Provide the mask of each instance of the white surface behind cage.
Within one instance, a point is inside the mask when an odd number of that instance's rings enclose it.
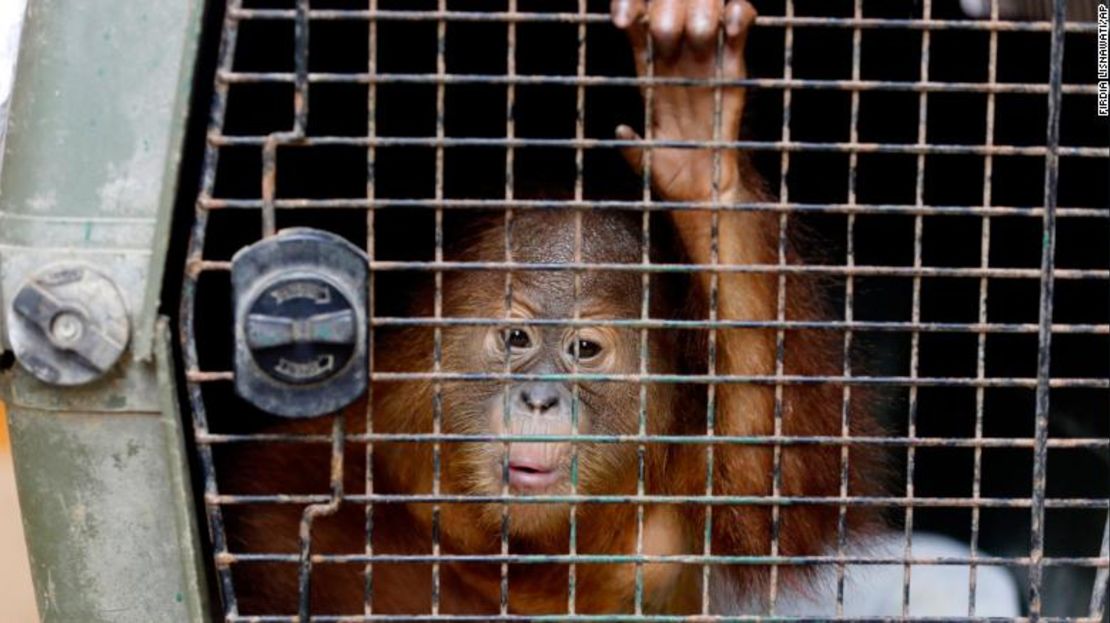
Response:
[[[998,14],[1001,19],[1051,19],[1055,3],[1051,0],[997,0]],[[1068,0],[1067,6],[1068,12],[1068,21],[1090,21],[1095,19],[1097,8],[1097,0]],[[968,16],[976,18],[989,18],[992,11],[992,0],[960,0],[961,7]]]
[[[27,0],[3,0],[0,4],[0,164],[2,164],[2,157],[5,132],[7,124],[7,113],[13,84],[15,64],[18,48],[19,37]]]
[[[26,0],[1,0],[0,5],[0,162],[2,162],[2,156],[3,140],[7,123],[7,112],[13,83],[15,63],[18,50],[19,36],[26,4]]]
[[[967,617],[970,594],[970,567],[965,564],[911,564],[910,569],[909,615],[916,617]],[[846,564],[843,617],[900,617],[903,613],[902,605],[905,568],[904,564]],[[1013,574],[1003,567],[979,565],[976,569],[975,617],[1016,617],[1020,615],[1020,596]],[[820,617],[836,613],[837,579],[835,569],[827,569],[822,574],[817,588],[805,595],[789,595],[777,605],[776,613],[787,616]],[[967,559],[970,554],[968,544],[937,534],[914,532],[909,559]],[[899,532],[891,532],[863,545],[848,548],[844,556],[859,558],[901,559],[905,557],[905,536]]]

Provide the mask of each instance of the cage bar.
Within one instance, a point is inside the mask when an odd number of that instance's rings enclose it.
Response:
[[[1096,621],[1106,606],[1108,482],[1061,489],[1071,461],[1110,462],[1110,436],[1087,416],[1110,398],[1110,379],[1078,358],[1110,342],[1110,312],[1083,313],[1076,297],[1110,283],[1110,270],[1073,247],[1108,243],[1078,229],[1110,219],[1083,173],[1110,160],[1105,142],[1081,139],[1070,129],[1097,91],[1093,81],[1073,78],[1063,53],[1095,41],[1094,23],[1067,20],[1064,0],[1057,0],[1051,21],[1001,20],[996,0],[987,19],[962,18],[944,3],[926,1],[898,16],[858,0],[842,0],[816,16],[809,3],[781,0],[763,3],[749,50],[753,73],[743,80],[722,77],[723,36],[718,36],[716,75],[706,78],[657,76],[650,44],[644,77],[614,71],[604,56],[621,49],[605,39],[609,8],[591,0],[541,6],[528,0],[506,0],[486,7],[455,0],[413,4],[374,0],[350,7],[327,3],[227,0],[200,187],[182,288],[181,333],[183,360],[214,566],[226,621],[680,621],[685,617],[654,612],[645,578],[651,565],[676,564],[700,573],[700,621],[917,620],[911,586],[927,568],[968,569],[966,621],[981,621],[982,569],[994,566],[1023,579],[1025,621]],[[356,238],[370,257],[371,335],[416,328],[432,334],[431,370],[384,370],[370,348],[371,389],[358,426],[334,416],[327,431],[287,433],[237,426],[229,363],[208,353],[213,330],[200,322],[231,265],[216,249],[236,218],[258,219],[257,239],[272,236],[287,222],[340,222],[350,212],[367,231]],[[470,434],[445,429],[445,385],[498,383],[507,431],[511,383],[560,382],[572,387],[572,431],[567,435]],[[574,333],[574,364],[569,372],[533,374],[515,371],[508,355],[496,372],[458,371],[444,364],[444,333],[461,327],[563,329]],[[329,472],[321,492],[245,492],[224,488],[219,453],[278,446],[328,452]],[[515,496],[509,488],[509,444],[564,441],[572,446],[570,493]],[[705,141],[661,140],[652,131],[655,91],[673,86],[713,89],[713,137]],[[712,197],[702,202],[669,201],[652,196],[652,152],[668,148],[713,150]],[[521,213],[548,210],[573,211],[573,262],[526,262],[514,257],[514,224]],[[374,384],[426,381],[433,390],[431,432],[395,433],[375,427]],[[711,212],[709,263],[656,262],[653,217],[693,209]],[[583,260],[583,218],[592,210],[639,214],[639,262],[621,263]],[[733,265],[719,262],[720,218],[735,213],[768,213],[778,222],[773,261]],[[578,429],[584,383],[633,384],[637,392],[635,433],[607,435]],[[229,533],[224,518],[249,507],[299,510],[297,551],[251,551]],[[460,493],[444,489],[445,449],[467,443],[497,444],[502,450],[499,494]],[[580,490],[579,452],[587,444],[628,445],[637,450],[634,492],[595,495]],[[655,385],[705,385],[704,435],[662,435],[649,427],[650,393]],[[510,504],[568,506],[567,553],[536,555],[513,547]],[[513,318],[514,277],[536,272],[567,273],[574,279],[574,308],[569,318]],[[660,445],[705,448],[705,474],[697,494],[667,495],[648,490],[645,456]],[[716,419],[721,387],[759,385],[774,393],[772,435],[722,435]],[[658,506],[699,507],[706,518],[697,552],[664,555],[646,551],[645,515]],[[635,331],[640,340],[634,373],[597,373],[579,369],[578,332],[591,326]],[[581,315],[582,280],[603,271],[638,276],[641,303],[636,317],[593,321]],[[837,435],[787,435],[784,393],[821,384],[839,388],[840,426]],[[747,447],[770,452],[770,495],[722,495],[714,474],[714,448]],[[375,476],[374,461],[384,443],[432,448],[431,490],[417,494],[390,493]],[[295,612],[242,611],[239,571],[254,564],[297,569]],[[711,611],[712,581],[725,565],[767,567],[766,611],[724,615]],[[432,508],[428,552],[388,554],[375,544],[375,512],[417,503]],[[769,552],[748,556],[718,552],[711,537],[724,506],[766,508],[770,521]],[[496,547],[486,554],[462,554],[443,541],[445,509],[479,503],[501,508]],[[445,274],[495,272],[504,274],[503,312],[455,318],[444,307]],[[452,218],[480,212],[503,214],[503,260],[462,262],[449,256]],[[849,572],[886,565],[900,569],[900,615],[871,618],[851,615]],[[819,555],[783,555],[780,535],[788,508],[829,507],[836,515],[836,546]],[[773,319],[723,320],[717,312],[720,278],[762,274],[776,284]],[[567,568],[565,613],[537,615],[515,611],[514,573],[540,564]],[[835,448],[839,487],[834,496],[789,493],[782,470],[789,449]],[[707,318],[653,318],[653,277],[710,274]],[[775,365],[769,374],[720,374],[718,368],[719,331],[773,332]],[[635,530],[628,553],[582,552],[581,515],[598,505],[634,508]],[[783,614],[785,571],[800,567],[832,571],[833,611],[817,618]],[[431,583],[428,613],[393,614],[380,609],[382,575],[401,564],[427,566]],[[488,616],[453,612],[441,595],[455,570],[478,565],[497,567],[495,604]],[[721,153],[744,149],[777,190],[777,199],[726,203],[720,196]],[[597,614],[582,609],[582,578],[598,565],[629,565],[632,580],[628,612]],[[705,373],[666,373],[649,366],[649,341],[660,332],[706,336]],[[365,155],[359,193],[327,188],[341,173],[307,165],[323,186],[294,181],[300,173],[282,157],[295,151],[318,156],[345,148]],[[245,88],[289,88],[287,125],[267,131],[246,130],[232,109]],[[880,448],[899,460],[900,491],[862,496],[848,485],[854,451]],[[853,550],[847,514],[863,507],[883,510],[902,534],[897,553],[863,553]],[[495,131],[453,127],[454,89],[503,89],[505,112]],[[591,165],[628,146],[643,149],[642,169],[627,197],[599,196],[592,187]],[[362,574],[360,610],[336,613],[313,603],[313,575],[356,565]],[[535,197],[520,191],[530,154],[545,150],[573,160],[564,198]],[[823,332],[838,338],[838,369],[826,374],[792,374],[786,362],[799,332]],[[317,549],[323,519],[348,506],[361,508],[365,536],[358,550],[341,553]],[[797,277],[835,283],[834,315],[816,320],[795,320],[787,311]],[[631,91],[642,93],[643,139],[613,138],[602,101]],[[722,135],[722,93],[738,85],[746,88],[760,128],[736,141]],[[454,153],[490,154],[499,178],[487,194],[459,192]],[[531,88],[567,94],[565,127],[540,136],[526,107]],[[854,413],[868,391],[896,397],[888,435],[854,434]],[[365,28],[367,63],[342,69],[332,66],[338,44],[310,32],[349,25]],[[419,317],[396,312],[390,284],[412,274],[432,282],[430,313]],[[937,129],[946,96],[983,103],[981,124],[954,139]],[[347,134],[320,123],[329,105],[350,99],[327,89],[364,89],[365,120]],[[1044,101],[1044,142],[1021,139],[1010,126],[1014,96]],[[829,257],[793,261],[787,230],[813,222],[832,240]],[[915,551],[916,529],[939,526],[964,538],[967,554],[934,556]],[[898,196],[875,196],[871,158],[914,165]],[[910,122],[910,132],[876,132],[871,98],[909,97],[917,106],[889,115]],[[943,194],[944,158],[982,165],[982,180],[957,182],[974,191],[953,199]],[[532,58],[532,28],[568,33],[567,58]],[[472,27],[505,34],[485,64],[448,62],[470,53]],[[1048,53],[1046,76],[1014,66],[1012,41],[1034,41]],[[398,254],[385,237],[395,217],[427,227],[403,232],[414,247],[432,233],[427,253]],[[913,54],[889,62],[904,70],[897,79],[874,68],[892,34],[913,41]],[[814,135],[805,98],[841,96],[845,106],[822,112],[836,132]],[[1043,160],[1044,184],[1034,193],[1011,190],[1020,180],[1007,166]],[[1001,549],[998,517],[1029,517],[1023,547]],[[835,163],[825,174],[844,186],[815,195],[804,187],[814,157]],[[391,32],[431,33],[435,51],[424,65]],[[974,72],[951,72],[953,37],[975,42]],[[1103,539],[1056,547],[1049,535],[1092,525]],[[1008,366],[1006,343],[1035,344],[1036,366]],[[397,95],[403,89],[431,94],[431,123],[414,130],[423,109]],[[948,470],[963,488],[946,488],[931,475],[939,457],[965,456]],[[388,169],[400,152],[430,155],[426,175],[415,155],[402,176]],[[1071,597],[1051,594],[1057,577],[1080,578],[1085,590]],[[949,366],[935,363],[937,343],[968,344]],[[344,483],[344,459],[353,454],[364,473],[360,484]],[[942,300],[935,283],[967,289],[966,304]],[[843,42],[819,62],[807,57],[822,37]],[[428,177],[420,192],[397,192],[397,177]],[[1000,486],[997,469],[1028,466],[1010,477],[1026,489]],[[253,61],[249,45],[267,46],[256,54],[290,57],[287,63]],[[887,359],[875,367],[860,361],[877,344]],[[1033,227],[1042,233],[1011,244],[1006,237]],[[945,232],[976,231],[951,243],[931,229]],[[979,246],[969,259],[953,260],[959,246]],[[236,153],[250,154],[258,168],[235,164]],[[936,395],[961,405],[942,414]],[[876,305],[875,288],[893,302]],[[240,175],[255,187],[236,190]]]

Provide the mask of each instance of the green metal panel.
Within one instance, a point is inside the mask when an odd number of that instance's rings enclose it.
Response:
[[[19,257],[38,267],[46,259],[85,257],[97,265],[114,263],[110,270],[133,312],[134,354],[141,360],[149,359],[164,258],[201,19],[202,0],[164,0],[146,3],[123,0],[30,0],[26,16],[10,113],[0,194],[0,240],[5,268],[0,276],[0,295],[10,293],[23,278]]]
[[[22,388],[16,385],[9,414],[18,486],[40,614],[44,621],[75,621],[90,622],[205,621],[207,609],[197,527],[191,504],[187,464],[173,377],[169,330],[161,323],[154,366],[133,363],[129,374],[122,374],[115,382],[131,375],[148,383],[141,389],[111,382],[82,410],[18,407]]]
[[[127,305],[132,334],[129,351],[107,377],[77,388],[56,388],[36,380],[18,366],[0,375],[0,389],[7,402],[18,484],[40,613],[45,621],[201,621],[207,612],[200,558],[169,347],[170,337],[163,323],[156,332],[157,310],[202,12],[202,0],[30,0],[24,27],[0,185],[0,302],[5,308],[21,283],[46,263],[62,260],[89,263],[114,281]],[[7,347],[7,336],[0,313],[0,348]]]

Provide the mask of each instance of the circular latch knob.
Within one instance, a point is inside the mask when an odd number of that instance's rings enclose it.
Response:
[[[232,258],[231,277],[235,319],[235,390],[243,399],[272,414],[288,417],[309,417],[334,412],[356,400],[366,390],[368,339],[368,262],[361,250],[337,235],[314,229],[293,227],[241,250]]]
[[[358,333],[353,305],[336,287],[317,277],[282,279],[268,287],[253,303],[246,320],[246,343],[260,368],[274,378],[288,383],[301,384],[323,381],[343,368],[353,354]]]
[[[20,287],[13,299],[9,313],[9,337],[18,361],[33,375],[42,381],[58,385],[77,385],[89,382],[108,372],[119,359],[126,348],[129,338],[129,322],[122,296],[109,278],[92,268],[78,264],[57,264],[40,271]]]

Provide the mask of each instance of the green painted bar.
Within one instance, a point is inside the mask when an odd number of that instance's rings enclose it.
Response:
[[[37,381],[17,365],[0,373],[0,394],[7,403],[18,486],[39,611],[44,621],[207,621],[207,595],[172,367],[169,331],[155,323],[202,16],[203,0],[139,3],[122,0],[30,0],[25,23],[10,114],[0,196],[0,302],[5,310],[22,282],[42,266],[60,260],[90,264],[115,281],[127,308],[132,332],[127,353],[107,376],[82,387],[60,388]],[[0,350],[8,350],[7,335],[0,313]]]

